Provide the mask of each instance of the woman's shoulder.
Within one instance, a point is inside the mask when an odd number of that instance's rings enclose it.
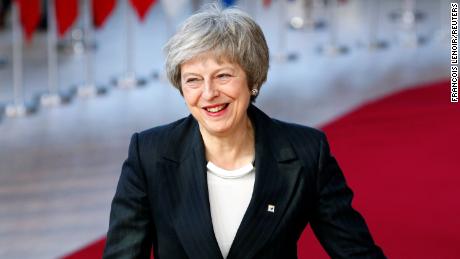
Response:
[[[187,117],[183,117],[185,118],[182,118],[172,122],[160,125],[155,126],[151,128],[146,129],[139,132],[140,135],[147,136],[157,135],[160,134],[165,133],[176,127],[182,123],[183,123],[183,121],[187,119]]]
[[[272,131],[268,133],[273,136],[287,135],[291,138],[300,138],[315,139],[320,140],[324,138],[324,133],[320,130],[316,128],[306,125],[302,125],[298,123],[288,122],[270,116],[266,114],[255,106],[251,105],[250,110],[250,114],[263,131]]]
[[[306,168],[317,168],[319,158],[325,153],[329,153],[329,145],[325,133],[320,129],[296,123],[288,122],[275,119],[272,119],[273,124],[279,129],[276,139],[285,139]],[[272,140],[277,143],[284,142],[279,140]],[[286,147],[288,145],[278,145]]]
[[[175,154],[176,151],[186,145],[184,139],[188,139],[187,137],[194,127],[196,123],[191,115],[170,123],[158,126],[138,132],[133,135],[132,141],[135,140],[137,150],[141,157],[141,160],[149,161],[153,161],[155,157],[160,157],[164,155]]]
[[[138,137],[140,142],[149,142],[153,141],[159,143],[157,142],[167,141],[171,139],[173,134],[178,130],[181,130],[189,128],[193,126],[193,119],[190,114],[189,116],[180,119],[173,122],[153,127],[149,129],[144,130],[138,133]]]
[[[303,125],[298,123],[288,122],[272,118],[273,123],[283,132],[292,138],[299,139],[299,140],[306,139],[313,141],[320,141],[324,139],[325,137],[325,133],[321,130],[317,128],[315,128],[311,126]]]

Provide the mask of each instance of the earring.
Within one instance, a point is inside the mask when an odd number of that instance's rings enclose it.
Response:
[[[254,88],[251,90],[251,95],[253,96],[257,96],[258,92],[258,89]]]

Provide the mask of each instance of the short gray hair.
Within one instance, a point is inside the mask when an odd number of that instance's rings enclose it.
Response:
[[[234,62],[240,65],[246,74],[249,89],[255,88],[259,90],[267,78],[267,74],[269,66],[269,50],[263,32],[257,23],[247,14],[239,9],[233,8],[222,9],[218,4],[214,3],[206,6],[199,12],[191,16],[185,20],[179,29],[165,45],[164,50],[166,57],[166,62],[165,67],[167,76],[172,85],[182,93],[181,86],[181,73],[180,68],[183,63],[199,55],[209,51],[215,53],[218,58],[228,58],[230,62]],[[255,96],[251,96],[251,101],[255,101]]]

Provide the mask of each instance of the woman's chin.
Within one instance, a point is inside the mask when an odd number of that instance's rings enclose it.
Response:
[[[212,135],[224,135],[229,132],[230,132],[230,127],[229,127],[226,125],[220,125],[217,123],[209,123],[204,127],[207,132]]]

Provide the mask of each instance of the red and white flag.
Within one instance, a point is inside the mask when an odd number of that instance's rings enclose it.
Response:
[[[75,22],[78,16],[78,11],[79,7],[78,5],[79,1],[77,0],[55,0],[55,10],[57,26],[59,36],[63,37],[68,30]]]
[[[39,24],[41,16],[41,0],[15,0],[18,7],[20,21],[26,40],[30,41],[34,32],[37,28]]]
[[[96,28],[101,28],[104,24],[107,19],[111,14],[113,11],[116,4],[116,0],[93,0],[92,3],[93,19],[93,23]]]
[[[144,20],[146,15],[149,10],[156,2],[156,0],[130,0],[131,5],[132,5],[139,17],[142,22]]]

